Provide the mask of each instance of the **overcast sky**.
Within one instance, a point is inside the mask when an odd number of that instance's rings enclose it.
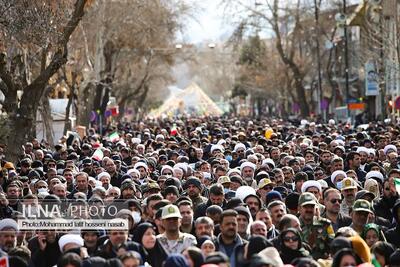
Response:
[[[201,1],[197,1],[196,5],[199,5],[198,11],[195,15],[196,19],[189,20],[182,41],[182,36],[178,36],[178,41],[188,42],[189,43],[212,42],[216,42],[223,36],[229,36],[232,31],[232,27],[226,23],[224,23],[223,14],[223,9],[219,5],[220,0],[205,0]],[[190,2],[194,0],[186,0]]]
[[[196,20],[193,19],[188,21],[188,25],[186,26],[186,30],[183,36],[179,35],[177,38],[179,42],[193,43],[208,42],[218,42],[221,38],[225,40],[229,37],[233,30],[233,27],[227,23],[223,13],[224,12],[223,7],[220,6],[220,0],[204,0],[200,1],[190,0],[184,0],[190,3],[191,2],[195,2],[198,7],[199,11],[195,14]],[[360,2],[360,0],[347,0],[347,4],[355,4]],[[254,4],[254,0],[244,0],[242,1],[250,3],[250,5]],[[293,1],[291,0],[281,0],[284,1]],[[323,0],[328,1],[330,0]]]

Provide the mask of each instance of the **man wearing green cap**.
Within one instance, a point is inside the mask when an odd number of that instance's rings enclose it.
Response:
[[[352,220],[352,224],[349,226],[352,228],[358,233],[361,234],[363,230],[365,225],[370,222],[373,222],[374,217],[374,213],[372,209],[371,203],[366,200],[362,199],[357,199],[354,203],[351,213]]]
[[[299,206],[299,217],[302,233],[301,231],[303,241],[308,243],[312,250],[312,255],[315,259],[324,258],[328,258],[329,254],[329,246],[334,237],[334,231],[331,222],[327,219],[317,216],[317,212],[316,207],[318,203],[314,195],[308,192],[305,192],[300,195],[298,206]]]

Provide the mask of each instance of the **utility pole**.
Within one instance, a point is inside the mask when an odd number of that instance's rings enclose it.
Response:
[[[322,82],[321,67],[320,52],[319,31],[319,6],[317,2],[319,0],[314,0],[315,14],[315,38],[317,50],[317,54],[318,74],[318,110],[324,121],[326,121],[326,111],[323,110],[321,104],[322,106],[322,98],[323,100],[322,91]]]
[[[345,54],[345,75],[346,103],[347,113],[347,117],[350,118],[350,112],[348,102],[349,104],[349,67],[348,48],[348,43],[347,24],[347,20],[344,24],[344,28]],[[347,10],[346,0],[343,0],[343,13],[346,18],[347,15]]]

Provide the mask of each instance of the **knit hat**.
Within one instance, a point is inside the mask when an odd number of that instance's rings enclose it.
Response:
[[[299,200],[300,194],[296,192],[292,192],[286,197],[285,202],[286,207],[290,210],[296,210],[298,206],[298,202]]]
[[[201,190],[202,189],[202,185],[200,180],[196,177],[190,177],[185,183],[184,185],[185,189],[190,185],[194,185],[195,186]]]
[[[129,180],[125,180],[121,185],[120,190],[121,188],[121,192],[129,188],[136,192],[136,187],[133,181]]]
[[[175,194],[177,196],[181,195],[179,193],[179,192],[178,188],[175,186],[172,185],[167,187],[164,190],[164,196],[166,196],[171,193]]]
[[[164,262],[163,266],[166,267],[189,267],[189,265],[187,261],[183,255],[173,253],[175,254],[170,254]]]
[[[250,213],[248,209],[246,207],[242,206],[238,206],[233,209],[239,213],[237,214],[244,215],[246,217],[249,222],[250,218]]]
[[[282,195],[277,191],[271,191],[267,193],[266,198],[266,203],[269,203],[274,200],[278,200],[282,201]]]

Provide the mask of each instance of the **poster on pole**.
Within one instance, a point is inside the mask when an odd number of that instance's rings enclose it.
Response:
[[[379,85],[378,80],[378,76],[376,72],[374,64],[371,62],[367,62],[365,65],[365,85],[366,91],[365,95],[368,96],[377,96],[379,92],[378,93]]]

